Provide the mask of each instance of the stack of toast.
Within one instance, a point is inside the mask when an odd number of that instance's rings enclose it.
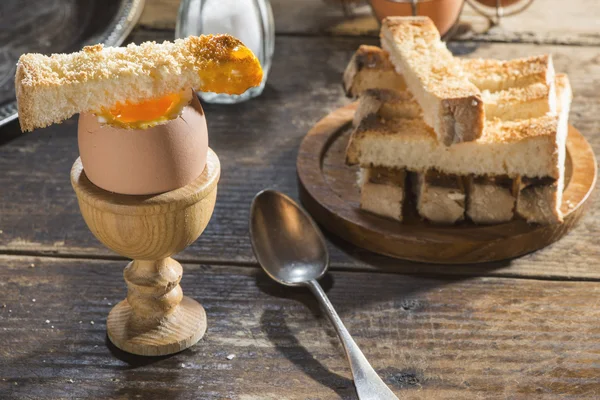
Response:
[[[449,52],[431,20],[426,17],[392,17],[383,21],[381,32],[382,48],[361,45],[343,74],[347,96],[360,98],[353,123],[354,129],[347,148],[347,164],[360,166],[361,208],[376,214],[402,221],[404,203],[411,194],[420,217],[434,223],[451,224],[466,220],[479,224],[497,224],[519,218],[531,223],[548,224],[562,222],[561,204],[564,181],[568,117],[572,94],[568,78],[565,74],[555,74],[551,56],[544,55],[506,61],[456,58]]]

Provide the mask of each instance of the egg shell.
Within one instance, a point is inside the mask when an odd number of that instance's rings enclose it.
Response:
[[[205,115],[198,98],[194,95],[191,102],[176,119],[171,120],[164,124],[145,129],[125,129],[99,123],[97,115],[84,113],[79,116],[78,129],[79,151],[85,174],[92,183],[105,190],[116,193],[134,195],[148,195],[170,191],[187,185],[199,176],[205,167],[208,148],[208,135]]]

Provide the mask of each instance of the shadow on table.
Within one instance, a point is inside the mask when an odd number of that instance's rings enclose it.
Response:
[[[274,346],[283,356],[294,364],[313,380],[331,389],[343,399],[357,399],[352,380],[331,371],[313,356],[313,353],[300,344],[295,333],[290,329],[279,310],[266,309],[262,314],[260,320],[261,329]],[[308,289],[302,288],[285,287],[274,282],[263,273],[259,272],[255,276],[257,286],[263,292],[275,297],[294,299],[304,304],[316,318],[321,315],[318,303]],[[329,273],[319,281],[326,292],[333,286],[333,278]],[[337,338],[332,338],[335,342]]]
[[[332,301],[340,312],[358,309],[374,301],[380,302],[393,301],[400,315],[418,312],[425,306],[417,294],[432,291],[445,286],[482,276],[488,276],[496,270],[510,265],[510,261],[465,266],[424,264],[390,258],[358,249],[354,246],[328,234],[328,239],[339,249],[358,261],[377,270],[373,272],[365,272],[364,267],[359,265],[360,269],[350,274],[344,273],[347,277],[342,284],[342,293],[347,293],[352,288],[356,289],[355,295],[344,296],[344,302],[339,305],[339,288]],[[265,309],[260,320],[262,330],[280,353],[312,379],[333,390],[342,398],[356,398],[352,381],[331,371],[312,356],[314,352],[304,347],[298,340],[294,331],[288,326],[280,310]],[[315,317],[327,318],[320,310],[318,302],[307,288],[286,287],[274,282],[262,271],[257,271],[255,277],[257,287],[264,293],[270,296],[295,300],[305,305]],[[397,391],[424,385],[423,372],[407,364],[406,368],[387,368],[378,372],[384,381]],[[373,273],[377,275],[393,273],[406,276],[397,287],[383,287],[379,290],[368,282],[367,276]],[[319,282],[327,293],[335,286],[335,275],[344,274],[338,265],[338,270],[324,276]],[[341,346],[333,332],[333,327],[329,327],[331,340],[340,350],[339,357],[344,357]],[[366,283],[362,288],[355,287],[354,278]]]
[[[105,340],[105,344],[108,349],[113,356],[118,359],[128,364],[131,369],[144,366],[150,365],[155,363],[172,357],[180,353],[178,353],[162,356],[139,356],[134,354],[128,353],[120,349],[113,344],[106,334]]]
[[[160,373],[156,373],[153,379],[169,386],[169,388],[164,389],[153,387],[151,392],[139,387],[133,387],[129,385],[125,387],[114,386],[114,396],[117,398],[168,399],[178,399],[182,393],[172,389],[177,386],[177,384],[181,377],[180,370],[171,363],[177,360],[172,360],[169,364],[162,368]],[[136,382],[139,378],[139,373],[138,369],[176,357],[181,358],[181,355],[186,356],[193,356],[193,353],[189,348],[181,352],[163,356],[140,356],[128,353],[116,347],[106,335],[105,340],[105,344],[112,356],[128,364],[123,369],[124,382]],[[177,366],[181,361],[179,359]]]
[[[342,399],[357,399],[352,380],[331,371],[314,357],[315,351],[306,348],[297,340],[297,334],[287,324],[280,310],[265,309],[260,319],[261,329],[279,352],[312,379],[336,392]],[[285,287],[274,282],[265,274],[257,271],[255,278],[257,287],[264,293],[274,297],[290,299],[300,302],[305,305],[316,318],[327,318],[320,310],[318,302],[307,288]],[[422,372],[413,368],[403,369],[392,367],[388,367],[378,371],[383,380],[395,390],[400,390],[420,386],[423,381]],[[437,279],[423,280],[420,285],[407,283],[397,292],[392,295],[411,298],[421,291],[429,291],[446,284],[467,279],[464,277],[456,277],[447,279]],[[339,311],[359,308],[369,302],[357,292],[357,296],[346,297],[342,307],[338,304]],[[404,299],[398,307],[399,312],[408,313],[412,312],[421,307],[418,300]],[[326,322],[327,329],[333,346],[339,348],[339,357],[345,357],[341,345],[331,326]],[[319,281],[327,293],[335,286],[333,274],[327,274]],[[386,301],[393,293],[388,290],[371,297],[380,301]],[[336,299],[333,299],[335,307]]]
[[[263,312],[260,321],[262,329],[278,351],[298,367],[313,380],[333,390],[340,398],[347,399],[357,399],[352,380],[331,371],[313,356],[310,351],[300,344],[296,336],[290,329],[285,322],[279,323],[276,329],[271,328],[273,320],[281,320],[281,313],[276,310],[267,310]]]
[[[494,272],[498,270],[510,267],[513,259],[508,259],[494,262],[466,264],[441,264],[427,263],[398,259],[377,254],[365,249],[360,248],[328,232],[321,225],[320,227],[328,241],[332,246],[328,246],[333,259],[338,258],[335,253],[342,253],[349,258],[355,261],[356,269],[360,269],[364,270],[368,268],[378,272],[395,273],[409,275],[419,275],[437,277],[461,277],[465,279],[486,276],[495,276]],[[337,263],[336,267],[344,269],[345,265]]]

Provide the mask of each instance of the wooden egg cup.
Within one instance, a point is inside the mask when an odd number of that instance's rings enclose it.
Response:
[[[205,311],[199,303],[183,294],[179,283],[182,276],[182,266],[170,256],[184,249],[198,238],[210,220],[216,200],[217,184],[220,174],[220,165],[217,155],[209,148],[206,166],[201,176],[187,186],[158,195],[140,196],[116,194],[101,189],[90,182],[85,174],[80,158],[76,160],[71,171],[71,182],[77,196],[82,215],[91,232],[106,246],[120,255],[133,259],[125,268],[124,276],[128,289],[127,298],[116,305],[109,314],[107,322],[108,337],[115,346],[127,352],[139,355],[154,356],[171,354],[184,350],[199,341],[205,333],[207,325]]]

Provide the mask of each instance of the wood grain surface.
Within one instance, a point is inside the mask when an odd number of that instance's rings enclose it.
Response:
[[[350,371],[334,331],[308,291],[280,287],[259,270],[239,267],[186,264],[182,284],[190,296],[204,303],[210,327],[201,343],[172,357],[144,358],[130,356],[107,344],[104,315],[122,296],[121,262],[108,261],[0,256],[0,280],[3,294],[0,309],[0,399],[43,398],[168,399],[355,399]],[[323,282],[332,302],[363,352],[397,395],[407,399],[533,399],[596,398],[600,393],[600,340],[597,327],[600,311],[595,305],[599,294],[598,283],[479,277],[411,277],[394,274],[339,271],[331,273]]]
[[[279,37],[274,62],[263,97],[234,106],[205,105],[211,145],[222,160],[222,173],[214,215],[202,237],[177,256],[181,260],[193,260],[212,263],[233,262],[251,265],[255,263],[248,236],[247,223],[250,203],[256,192],[269,187],[282,191],[298,199],[295,161],[301,140],[313,124],[333,110],[347,103],[340,83],[343,71],[352,54],[361,43],[370,41],[363,38],[329,38]],[[77,156],[76,121],[72,120],[24,135],[18,133],[18,123],[5,127],[2,133],[15,138],[0,146],[0,176],[0,251],[15,254],[44,254],[116,257],[91,235],[79,213],[68,179],[69,170]],[[548,52],[553,52],[556,70],[569,73],[575,96],[569,121],[584,134],[596,153],[600,154],[600,68],[597,53],[585,47],[553,46],[536,46],[525,44],[500,44],[460,43],[451,45],[455,53],[471,57],[512,58]],[[595,196],[590,211],[575,230],[564,239],[544,250],[500,265],[476,266],[498,275],[559,276],[595,279],[600,278],[600,271],[590,260],[600,260],[600,249],[595,244],[595,239],[600,233],[600,214]],[[331,236],[330,250],[333,268],[382,269],[413,273],[431,272],[464,273],[463,267],[451,268],[411,263],[379,257],[350,245]],[[168,36],[138,31],[133,40],[162,39]],[[468,272],[475,267],[465,267]]]
[[[353,103],[334,111],[318,122],[307,134],[300,146],[297,162],[298,178],[302,203],[317,221],[327,230],[360,247],[382,254],[398,258],[422,262],[456,264],[488,262],[514,258],[543,248],[560,239],[574,228],[590,205],[590,197],[597,182],[597,162],[591,148],[579,131],[570,126],[567,141],[567,160],[565,172],[565,184],[561,210],[565,220],[562,224],[534,225],[516,219],[507,223],[495,225],[478,225],[468,222],[452,226],[445,226],[428,223],[409,211],[401,223],[365,212],[360,209],[360,196],[357,180],[358,167],[346,166],[346,151],[352,130],[351,126],[358,103]]]

